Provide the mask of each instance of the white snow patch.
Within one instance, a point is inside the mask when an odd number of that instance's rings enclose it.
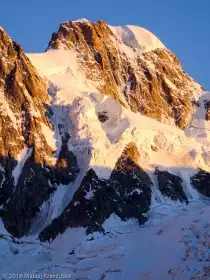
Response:
[[[34,105],[34,101],[31,96],[27,90],[25,90],[24,93],[25,97],[28,99],[30,108],[30,115],[36,118],[42,117],[41,116],[40,112]]]
[[[32,152],[32,148],[25,147],[24,149],[20,151],[20,152],[17,156],[16,161],[17,159],[17,164],[13,171],[12,170],[12,175],[14,179],[14,182],[15,186],[17,185],[19,177],[22,171],[24,165],[28,158],[31,156]]]
[[[143,193],[143,191],[139,189],[135,188],[137,189],[135,189],[128,195],[133,195],[134,193],[139,194]]]
[[[54,137],[54,133],[53,129],[52,131],[50,127],[41,122],[41,124],[40,122],[41,126],[42,132],[45,138],[48,145],[54,150],[56,150],[56,139]]]
[[[87,200],[91,200],[94,196],[94,192],[91,188],[91,187],[90,185],[90,189],[87,193],[86,191],[85,197]]]
[[[74,206],[76,206],[80,205],[80,201],[75,201],[74,204]]]

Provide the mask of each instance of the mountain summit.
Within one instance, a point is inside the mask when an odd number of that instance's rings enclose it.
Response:
[[[157,37],[150,32],[140,27],[132,26],[112,27],[101,21],[93,23],[87,20],[78,20],[61,24],[58,32],[53,34],[49,44],[48,49],[59,49],[70,50],[75,53],[80,70],[84,72],[88,80],[102,93],[116,99],[127,108],[129,108],[134,112],[139,112],[144,115],[154,118],[165,123],[174,123],[183,129],[188,125],[193,109],[193,102],[197,100],[202,90],[200,86],[184,72],[178,59],[167,49],[164,46]]]

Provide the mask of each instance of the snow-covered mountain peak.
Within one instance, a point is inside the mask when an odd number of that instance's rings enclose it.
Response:
[[[153,34],[149,31],[141,27],[130,25],[127,25],[123,26],[109,26],[119,41],[120,42],[132,48],[141,50],[143,52],[149,52],[159,48],[161,49],[165,47],[159,39]]]
[[[76,64],[78,69],[84,76],[87,82],[92,85],[101,93],[118,100],[124,107],[129,108],[134,112],[138,112],[166,123],[174,123],[183,129],[188,125],[192,108],[192,100],[198,99],[202,89],[196,82],[185,73],[177,57],[166,48],[157,37],[150,32],[140,27],[133,26],[115,27],[110,26],[101,20],[95,23],[88,21],[80,20],[76,22],[68,22],[61,24],[59,30],[53,34],[48,46],[48,50],[64,50],[70,52],[69,61],[73,54],[76,58]]]
[[[201,263],[209,261],[209,224],[204,223],[208,218],[209,207],[210,187],[210,93],[202,94],[202,88],[186,74],[177,58],[154,35],[141,28],[132,26],[111,27],[102,21],[94,23],[82,19],[74,22],[66,22],[60,25],[58,32],[54,33],[46,53],[25,55],[21,47],[0,30],[0,221],[0,273],[35,273],[42,272],[46,274],[68,272],[71,279],[157,279],[190,279],[200,267]],[[174,247],[178,248],[172,259],[168,258]],[[36,237],[43,241],[54,241],[48,244],[35,241]],[[175,272],[185,274],[174,278]],[[193,270],[186,268],[186,260]],[[182,262],[182,271],[177,268]],[[139,265],[139,258],[143,265]]]

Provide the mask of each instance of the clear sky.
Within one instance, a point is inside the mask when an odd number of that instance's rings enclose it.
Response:
[[[101,19],[112,25],[123,25],[127,24],[136,25],[146,28],[151,31],[171,50],[178,56],[186,72],[206,88],[205,89],[210,90],[210,79],[209,75],[210,63],[210,0],[9,0],[1,0],[0,7],[1,11],[0,24],[14,40],[21,44],[26,52],[42,52],[46,48],[52,32],[57,31],[59,24],[64,21],[74,20],[80,18],[86,18],[92,21],[97,21]]]

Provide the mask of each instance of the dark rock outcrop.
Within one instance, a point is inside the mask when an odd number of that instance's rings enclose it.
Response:
[[[33,154],[26,162],[23,169],[19,179],[18,184],[13,195],[7,204],[4,210],[4,215],[3,219],[5,227],[12,235],[16,237],[20,237],[24,235],[29,229],[31,222],[31,220],[39,210],[39,206],[40,207],[44,201],[48,199],[50,194],[56,189],[50,184],[50,179],[49,172],[50,174],[50,169],[43,167],[35,162]]]
[[[206,113],[205,120],[208,121],[210,120],[210,100],[205,100],[204,102],[204,106],[206,110]]]
[[[180,200],[181,202],[185,202],[187,203],[189,202],[187,197],[184,191],[182,184],[183,180],[180,177],[170,173],[167,171],[162,171],[157,168],[156,167],[155,175],[157,176],[159,188],[161,192],[164,196],[166,196],[175,201]]]
[[[191,183],[195,189],[196,189],[202,194],[205,196],[210,197],[210,173],[205,171],[201,169],[199,169],[197,173],[191,178]]]
[[[121,157],[119,158],[111,175],[109,182],[121,199],[123,203],[116,208],[115,212],[120,218],[124,220],[130,218],[135,218],[142,224],[147,221],[145,214],[149,211],[151,202],[151,189],[152,183],[148,175],[139,165],[139,155],[135,143],[131,143],[126,146],[123,152]]]
[[[62,146],[56,163],[55,167],[53,167],[54,176],[53,177],[53,182],[57,184],[61,184],[66,185],[75,180],[76,176],[79,171],[79,169],[77,165],[77,160],[73,153],[68,149],[68,142],[70,137],[68,134],[64,134],[62,138]]]
[[[16,160],[11,157],[6,157],[8,158],[2,157],[0,157],[0,199],[0,205],[4,205],[11,196],[13,192],[14,188],[14,179],[12,175],[12,172],[13,170],[17,164],[17,160]]]
[[[17,237],[21,237],[29,231],[31,224],[32,218],[39,212],[39,208],[43,203],[44,201],[48,200],[51,194],[58,188],[59,188],[59,184],[68,184],[73,181],[74,181],[78,172],[77,161],[75,157],[72,153],[68,151],[68,166],[59,166],[59,164],[61,157],[59,158],[58,163],[55,167],[49,166],[44,166],[36,163],[33,155],[26,161],[14,192],[9,201],[6,205],[4,210],[3,219],[5,227],[13,236]]]
[[[90,169],[84,178],[79,188],[74,195],[73,199],[61,216],[52,221],[50,225],[41,232],[40,239],[43,241],[54,239],[59,233],[63,233],[68,227],[87,227],[87,234],[96,231],[103,231],[102,223],[113,213],[117,214],[122,220],[126,220],[130,218],[136,218],[141,225],[147,221],[146,213],[149,211],[151,202],[151,188],[152,184],[147,174],[138,164],[138,158],[139,156],[135,144],[130,143],[125,149],[122,155],[117,162],[109,180],[99,179],[94,170]]]
[[[98,112],[97,114],[99,121],[103,123],[107,121],[108,120],[108,116],[107,112],[103,111],[104,112]]]

